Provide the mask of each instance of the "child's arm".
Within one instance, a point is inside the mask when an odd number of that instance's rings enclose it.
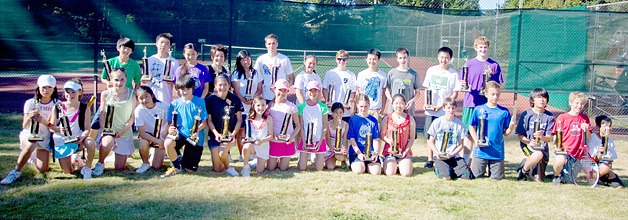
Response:
[[[513,113],[510,113],[511,117],[511,121],[510,119],[508,127],[504,132],[504,136],[507,136],[514,132],[516,127],[516,104],[513,108]]]
[[[125,125],[120,131],[116,132],[116,138],[119,138],[125,133],[133,126],[135,119],[135,113],[136,112],[132,111],[130,117],[127,121]],[[131,109],[135,109],[136,108],[138,103],[137,100],[138,99],[132,99],[132,102],[133,108]]]
[[[59,126],[52,126],[58,124],[58,113],[59,115],[58,108],[55,106],[53,106],[52,113],[47,124],[47,128],[52,132],[61,132],[61,127]]]
[[[434,135],[430,135],[426,142],[428,147],[436,154],[434,155],[440,154],[441,151],[440,150],[436,148],[435,143],[435,137]]]
[[[302,130],[302,125],[300,117],[298,113],[296,112],[294,113],[292,113],[292,118],[295,125],[295,128],[292,135],[290,136],[290,140],[295,140],[296,138]],[[301,135],[304,136],[306,135]]]
[[[471,137],[472,140],[475,140],[476,143],[478,139],[476,128],[476,126],[469,125],[469,133]],[[481,147],[483,146],[478,146]]]
[[[238,111],[237,113],[236,111],[236,118],[237,120],[233,131],[232,134],[236,134],[239,131],[242,124],[242,111]]]
[[[416,132],[412,132],[415,131],[416,131],[416,125],[415,121],[413,117],[410,117],[410,127],[408,147],[407,145],[406,148],[403,153],[403,157],[405,157],[407,153],[411,148],[416,138]]]
[[[107,106],[107,102],[109,93],[108,90],[106,90],[101,93],[101,103],[100,109],[101,109],[99,118],[102,120],[99,120],[100,125],[100,129],[103,129],[105,125],[105,121]]]
[[[273,121],[271,116],[270,115],[266,117],[267,129],[268,133],[267,136],[262,139],[261,139],[259,144],[264,143],[262,142],[267,142],[273,139]],[[256,144],[258,144],[257,142]]]
[[[303,95],[303,90],[295,87],[295,94],[299,103],[305,103],[305,99]]]
[[[421,89],[420,88],[416,88],[418,89],[415,89],[414,96],[410,99],[407,101],[406,108],[406,110],[408,110],[413,106],[415,105],[415,100],[418,96],[419,97]]]
[[[327,133],[328,127],[329,127],[327,114],[323,114],[323,118],[322,116],[323,121],[323,125],[322,134],[328,134]],[[321,141],[319,141],[317,148],[318,149],[319,149],[323,142]],[[322,136],[324,135],[320,135]],[[328,144],[327,146],[329,146]]]
[[[205,82],[204,85],[203,91],[201,97],[203,99],[205,99],[209,94],[209,90],[210,84],[209,82]],[[234,89],[234,91],[239,91],[236,89]]]
[[[386,143],[387,143],[392,146],[392,138],[387,137],[388,123],[387,123],[389,115],[385,116],[384,116],[382,120],[384,121],[381,128],[380,129],[380,133],[379,135],[382,140]]]
[[[141,138],[148,141],[155,143],[159,143],[160,141],[160,140],[145,132],[145,126],[136,126],[138,133],[140,137]]]
[[[384,93],[386,94],[384,94],[387,99],[388,100],[392,100],[391,92],[389,87],[386,87]],[[387,106],[387,103],[384,102],[383,104]]]
[[[463,138],[460,138],[457,142],[457,146],[451,153],[449,156],[454,155],[458,155],[463,148],[464,148],[463,143]]]
[[[343,132],[343,136],[341,137],[336,137],[338,138],[342,138],[342,149],[345,150],[345,155],[347,154],[348,148],[349,144],[348,146],[349,140],[345,137],[347,137],[349,128],[348,124],[346,124],[342,127],[344,128]]]
[[[208,114],[208,119],[207,117],[206,123],[209,129],[209,132],[212,132],[214,134],[215,138],[219,143],[220,141],[221,134],[220,132],[216,130],[215,126],[212,121],[212,115],[210,114]]]
[[[254,96],[260,96],[262,93],[263,88],[264,84],[264,81],[261,81],[257,86],[257,90]]]

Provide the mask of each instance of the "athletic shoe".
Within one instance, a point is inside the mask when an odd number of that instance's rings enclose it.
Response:
[[[528,174],[528,172],[524,172],[523,169],[524,168],[519,168],[518,170],[517,168],[517,173],[518,175],[517,180],[522,181],[520,180],[525,180],[527,178]]]
[[[553,185],[555,186],[559,186],[561,184],[561,180],[560,177],[555,177],[552,182]]]
[[[346,161],[342,161],[341,164],[340,168],[341,166],[341,169],[347,169],[348,165]]]
[[[248,165],[244,165],[242,170],[241,172],[241,176],[245,177],[249,177],[250,175],[251,167]]]
[[[99,176],[103,174],[104,170],[104,164],[97,162],[94,167],[92,171],[92,175],[95,176]]]
[[[225,171],[227,174],[236,177],[234,176],[239,176],[239,173],[232,167],[231,167]]]
[[[173,176],[181,172],[182,171],[173,167],[169,167],[167,171],[165,172],[166,173],[160,176],[161,178],[165,178]]]
[[[257,164],[257,158],[253,158],[255,159],[249,161],[248,164],[251,168],[255,169]]]
[[[92,173],[91,169],[90,169],[86,166],[82,168],[80,172],[83,175],[83,179],[86,180],[91,179],[92,177]]]
[[[433,168],[433,166],[434,162],[432,161],[427,161],[424,167],[425,168],[429,169]]]
[[[0,184],[4,185],[8,185],[14,183],[20,176],[21,174],[22,173],[15,170],[12,170],[0,183]]]
[[[136,168],[136,173],[139,174],[145,173],[149,168],[150,170],[150,165],[145,163],[141,163],[143,164],[137,169]]]

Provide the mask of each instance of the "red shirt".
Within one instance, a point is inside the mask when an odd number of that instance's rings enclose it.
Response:
[[[584,152],[582,146],[581,148],[583,139],[582,137],[583,133],[579,126],[583,123],[589,124],[589,132],[591,132],[592,126],[591,128],[589,118],[585,113],[581,113],[576,116],[573,116],[567,113],[561,113],[556,119],[555,125],[553,130],[553,134],[556,134],[556,130],[559,125],[562,129],[563,133],[562,142],[563,148],[566,148],[569,155],[573,156],[574,158],[578,158],[582,157]]]

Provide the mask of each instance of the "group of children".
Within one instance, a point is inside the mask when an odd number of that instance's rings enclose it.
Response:
[[[227,50],[219,44],[211,48],[213,65],[205,66],[197,62],[198,52],[193,44],[185,44],[183,52],[186,61],[181,65],[169,54],[173,39],[172,34],[164,33],[156,37],[157,52],[143,64],[149,74],[142,75],[138,63],[128,57],[136,49],[132,40],[123,37],[117,44],[119,56],[108,60],[112,70],[103,69],[102,80],[108,87],[101,95],[101,104],[90,127],[90,110],[78,101],[83,91],[80,81],[72,80],[64,84],[64,102],[59,101],[54,76],[40,75],[34,97],[25,103],[20,144],[22,150],[15,169],[2,180],[2,184],[11,184],[16,180],[31,154],[36,151],[36,167],[41,172],[47,172],[49,152],[59,157],[64,173],[74,172],[70,155],[85,148],[87,162],[80,172],[84,179],[102,175],[106,158],[112,150],[115,154],[114,169],[125,169],[127,158],[134,152],[133,127],[137,127],[142,165],[135,171],[142,174],[151,168],[161,168],[166,154],[172,165],[161,177],[168,177],[183,172],[197,171],[206,138],[214,171],[236,176],[250,176],[252,168],[258,174],[278,168],[283,171],[288,169],[290,160],[298,152],[297,169],[305,171],[310,158],[316,170],[335,169],[338,161],[356,173],[363,173],[410,176],[413,172],[412,147],[416,137],[415,101],[424,87],[429,102],[425,103],[425,135],[427,139],[428,161],[425,167],[434,169],[438,177],[446,180],[458,178],[469,179],[488,176],[492,179],[504,179],[504,137],[516,132],[527,158],[518,172],[518,179],[532,178],[541,181],[549,156],[548,143],[553,141],[557,128],[566,131],[559,141],[569,154],[556,156],[554,185],[560,183],[562,167],[582,155],[580,135],[591,135],[588,117],[581,112],[587,97],[576,91],[569,96],[571,110],[555,118],[545,108],[549,99],[548,91],[536,89],[530,93],[531,109],[525,110],[517,122],[515,112],[498,105],[503,80],[499,64],[488,57],[489,41],[484,37],[477,38],[473,44],[478,56],[466,62],[461,73],[450,67],[453,51],[447,47],[438,49],[438,65],[429,68],[422,84],[416,71],[409,68],[409,52],[403,47],[396,51],[398,66],[387,73],[377,68],[382,54],[376,49],[369,50],[366,56],[367,68],[357,75],[347,69],[349,54],[342,49],[336,53],[337,67],[327,72],[322,80],[316,72],[317,58],[311,54],[305,58],[303,71],[295,77],[289,58],[278,52],[278,37],[270,33],[264,40],[267,52],[253,63],[251,54],[245,50],[238,52],[235,69],[229,76],[223,64]],[[609,184],[619,187],[624,186],[612,169],[612,162],[601,162],[601,174]],[[239,173],[231,164],[230,149],[237,146],[244,165]],[[58,116],[68,117],[75,142],[69,143],[64,126],[60,126]],[[591,156],[607,149],[600,148],[600,135],[590,137]],[[455,117],[456,98],[460,92],[464,92],[462,120]],[[603,117],[595,120],[603,135],[607,135],[611,125],[610,119]],[[608,146],[611,157],[617,158],[612,138]],[[296,93],[296,104],[286,100],[291,91]],[[38,131],[28,130],[32,122],[41,125]],[[96,148],[100,151],[98,160],[91,170]],[[32,141],[33,133],[44,139]],[[173,100],[173,90],[179,97]],[[60,150],[68,153],[57,155]]]

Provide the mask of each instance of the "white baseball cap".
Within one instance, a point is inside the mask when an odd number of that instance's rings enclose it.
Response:
[[[46,86],[55,87],[56,87],[56,79],[51,75],[43,75],[39,76],[37,83],[40,88],[42,88]]]
[[[70,89],[76,92],[77,91],[82,90],[82,86],[79,84],[73,81],[67,81],[64,85],[63,89]]]

